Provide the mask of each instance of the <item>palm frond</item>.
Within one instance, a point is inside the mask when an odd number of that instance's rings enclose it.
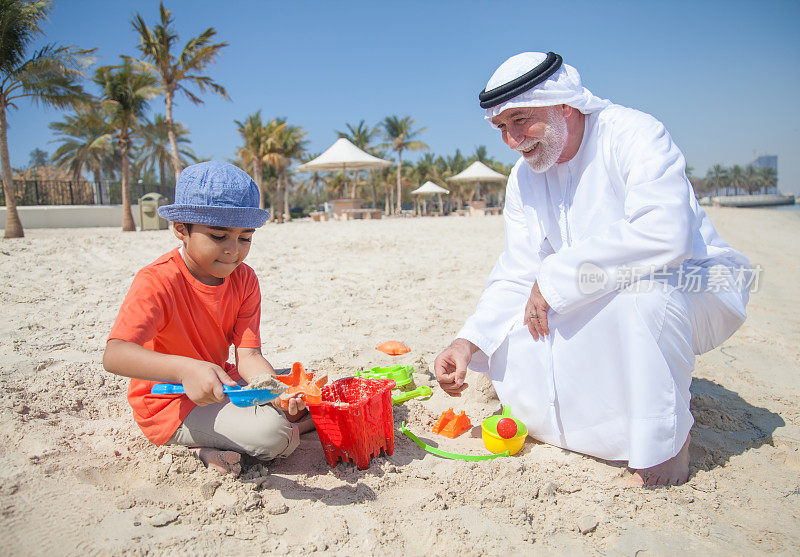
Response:
[[[21,2],[17,0],[1,0],[0,5],[0,73],[8,75],[24,62],[27,48],[36,37],[44,33],[40,26],[47,18],[47,15],[52,6],[52,0],[36,0],[25,2]]]
[[[10,101],[19,97],[29,97],[35,103],[41,103],[57,107],[74,106],[90,99],[90,95],[85,91],[79,81],[86,69],[93,61],[92,53],[95,51],[64,46],[46,45],[12,72],[9,76],[19,87],[8,87],[12,92],[5,97]]]
[[[224,87],[213,81],[213,79],[207,76],[193,75],[185,75],[183,80],[190,81],[199,88],[201,92],[206,92],[210,91],[214,93],[218,94],[227,100],[229,100],[228,94]],[[191,100],[196,104],[202,104],[203,101],[186,88],[186,87],[182,85],[178,88]]]

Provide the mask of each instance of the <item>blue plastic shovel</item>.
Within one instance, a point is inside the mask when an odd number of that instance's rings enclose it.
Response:
[[[240,386],[233,387],[223,385],[223,393],[228,396],[232,404],[241,407],[245,407],[264,404],[278,397],[282,393],[272,391],[268,389],[245,389]],[[168,383],[160,383],[154,385],[150,392],[154,394],[186,394],[182,384]]]

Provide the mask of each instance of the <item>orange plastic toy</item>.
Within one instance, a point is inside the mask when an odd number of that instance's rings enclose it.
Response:
[[[280,395],[279,399],[281,407],[285,410],[288,409],[288,403],[290,398],[298,394],[302,394],[304,400],[307,405],[320,404],[322,400],[322,396],[321,387],[325,385],[328,380],[327,373],[320,373],[306,372],[303,366],[300,362],[295,362],[292,367],[291,375],[276,376],[277,380],[289,386],[289,389]]]
[[[452,408],[442,413],[431,431],[434,433],[439,434],[452,439],[460,435],[472,427],[471,421],[463,410],[458,416],[454,412]]]
[[[405,354],[412,350],[403,343],[399,341],[387,341],[377,346],[376,349],[389,355],[395,356]]]

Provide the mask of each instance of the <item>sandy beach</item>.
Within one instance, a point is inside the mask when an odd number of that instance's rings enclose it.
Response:
[[[516,457],[473,463],[447,460],[425,453],[398,432],[401,423],[444,450],[485,455],[478,428],[453,441],[428,432],[437,416],[449,407],[466,411],[475,426],[500,408],[493,391],[483,378],[470,373],[468,393],[453,400],[434,387],[434,397],[394,407],[395,453],[377,458],[362,472],[349,464],[327,465],[316,433],[305,435],[298,450],[286,460],[266,464],[246,459],[242,478],[223,477],[202,467],[184,448],[152,446],[134,425],[125,396],[128,380],[105,373],[100,362],[107,335],[135,271],[178,244],[171,230],[122,234],[116,229],[28,230],[26,239],[0,242],[0,533],[0,553],[7,555],[99,554],[301,554],[319,551],[342,555],[485,555],[545,553],[645,554],[800,554],[800,303],[796,292],[800,279],[800,213],[792,211],[708,209],[722,237],[764,268],[744,326],[721,347],[697,359],[692,392],[693,429],[690,482],[680,487],[651,489],[623,487],[625,467],[529,441]],[[469,218],[451,217],[268,225],[258,231],[248,260],[262,283],[262,350],[276,368],[299,361],[336,379],[370,367],[397,362],[416,366],[415,383],[434,386],[432,362],[473,310],[489,272],[503,247],[503,217]],[[378,342],[402,339],[413,351],[395,360],[374,350]]]

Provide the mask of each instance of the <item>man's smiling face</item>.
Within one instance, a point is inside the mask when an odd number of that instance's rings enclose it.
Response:
[[[566,119],[556,105],[547,107],[523,108],[514,108],[506,110],[492,118],[492,122],[501,132],[503,141],[511,148],[519,152],[535,172],[544,172],[557,162],[567,143],[568,135]]]

